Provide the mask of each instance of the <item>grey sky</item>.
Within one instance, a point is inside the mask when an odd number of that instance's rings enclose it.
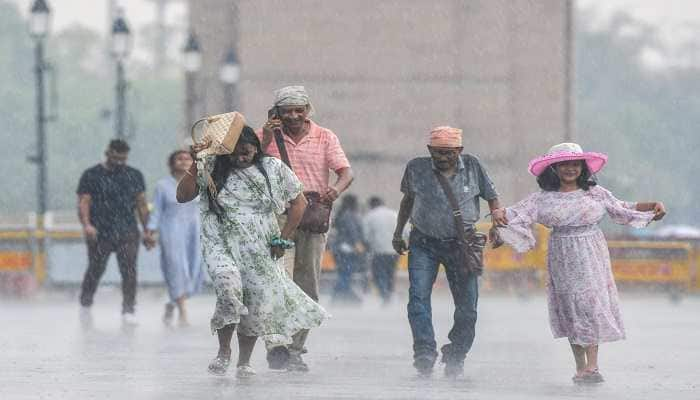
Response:
[[[53,30],[59,30],[74,24],[84,25],[96,30],[107,32],[105,25],[108,17],[109,0],[46,0],[53,11]],[[155,2],[150,0],[114,0],[115,4],[124,8],[129,22],[137,28],[155,19]],[[168,13],[168,20],[172,22],[184,13],[186,0],[169,0],[172,4]],[[22,10],[27,14],[33,0],[11,0],[20,5]]]
[[[650,50],[643,59],[653,68],[669,64],[683,64],[681,46],[690,37],[697,36],[696,29],[700,29],[700,0],[577,0],[577,6],[587,9],[592,7],[598,10],[600,24],[616,12],[621,11],[628,13],[658,28],[659,38],[670,50],[664,54]],[[57,31],[74,24],[81,24],[103,32],[107,32],[108,0],[48,0],[54,12],[53,29]],[[113,0],[126,10],[127,18],[135,31],[155,18],[154,0]],[[167,17],[167,22],[184,30],[186,23],[185,13],[186,7],[186,0],[170,0],[171,5]],[[27,13],[32,0],[11,0],[18,4]],[[137,36],[135,45],[139,46]]]

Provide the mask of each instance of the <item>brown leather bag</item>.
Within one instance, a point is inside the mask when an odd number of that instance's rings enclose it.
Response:
[[[330,227],[330,217],[332,208],[332,204],[322,201],[321,193],[313,191],[308,191],[303,193],[308,201],[308,204],[301,221],[297,229],[311,233],[324,234],[328,232]],[[284,141],[283,135],[280,129],[274,129],[274,137],[283,162],[293,171],[289,158]]]
[[[456,197],[445,176],[438,171],[434,170],[435,174],[453,210],[453,215],[457,233],[458,245],[464,268],[460,271],[466,276],[470,274],[482,275],[483,271],[483,252],[486,245],[487,239],[486,235],[473,229],[468,232],[465,232],[461,209]]]

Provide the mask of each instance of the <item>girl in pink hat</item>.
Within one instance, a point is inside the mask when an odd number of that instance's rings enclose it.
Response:
[[[562,143],[551,148],[547,154],[530,161],[529,170],[536,177],[540,190],[511,207],[506,208],[507,224],[494,226],[491,232],[495,248],[504,242],[523,253],[534,247],[535,241],[531,227],[536,222],[551,228],[548,250],[548,282],[547,289],[550,323],[554,338],[568,337],[575,360],[576,373],[572,379],[576,383],[596,383],[604,381],[598,367],[598,345],[603,342],[617,341],[626,338],[618,303],[617,289],[612,274],[607,243],[598,225],[606,214],[616,223],[640,228],[645,227],[652,221],[662,219],[665,214],[664,205],[660,202],[638,203],[620,201],[609,191],[596,184],[590,177],[602,169],[608,158],[603,154],[583,151],[576,143]]]

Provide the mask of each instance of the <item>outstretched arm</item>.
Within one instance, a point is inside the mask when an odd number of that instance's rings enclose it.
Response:
[[[496,225],[495,220],[490,232],[490,238],[495,249],[504,243],[508,244],[518,252],[522,253],[534,247],[536,240],[532,231],[532,224],[537,222],[539,193],[534,193],[512,206],[505,209],[503,218],[507,224]]]
[[[636,210],[645,212],[648,211],[653,211],[655,214],[653,220],[657,221],[662,219],[666,214],[666,210],[664,204],[661,202],[638,202],[636,205]]]

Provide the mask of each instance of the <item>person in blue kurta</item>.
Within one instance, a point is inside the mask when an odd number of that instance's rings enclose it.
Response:
[[[360,302],[361,298],[352,290],[352,273],[357,271],[362,259],[361,256],[364,250],[363,246],[364,240],[363,236],[361,218],[359,214],[359,204],[356,196],[349,194],[343,198],[334,220],[335,236],[331,243],[330,247],[336,262],[337,280],[333,292],[333,301]]]
[[[181,326],[188,326],[188,321],[185,303],[187,298],[198,292],[201,288],[204,276],[201,266],[200,233],[200,217],[198,202],[178,203],[176,199],[176,190],[179,179],[183,176],[193,163],[193,159],[188,151],[180,150],[171,154],[168,160],[168,164],[171,172],[170,176],[165,177],[157,183],[153,201],[154,207],[148,226],[148,235],[154,242],[157,236],[161,251],[161,267],[168,290],[170,300],[166,305],[163,320],[166,325],[170,325],[173,319],[175,306],[179,315],[178,321]]]

